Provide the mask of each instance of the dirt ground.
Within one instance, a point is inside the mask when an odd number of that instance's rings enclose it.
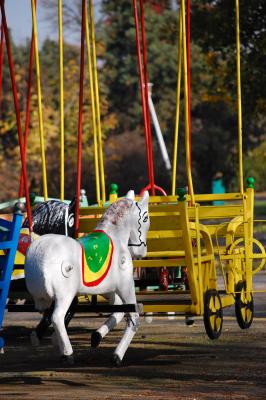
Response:
[[[217,341],[211,341],[206,336],[202,319],[197,319],[193,327],[186,327],[183,316],[173,320],[154,318],[152,324],[147,324],[141,317],[141,326],[125,357],[124,364],[121,368],[113,367],[110,362],[112,353],[122,333],[123,325],[110,334],[97,349],[90,349],[90,332],[100,324],[102,319],[90,319],[86,316],[78,316],[70,323],[69,332],[75,355],[75,365],[70,367],[62,365],[56,352],[53,347],[49,336],[44,339],[40,348],[31,348],[29,341],[29,334],[38,321],[38,314],[14,313],[6,313],[4,335],[6,342],[5,354],[0,355],[0,400],[17,399],[43,399],[70,400],[93,399],[97,400],[126,399],[170,399],[213,399],[233,399],[240,400],[266,399],[266,293],[255,295],[255,318],[250,330],[241,330],[237,325],[233,308],[226,310],[222,335]]]

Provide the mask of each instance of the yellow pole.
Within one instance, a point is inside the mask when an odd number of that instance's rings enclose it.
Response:
[[[90,39],[89,26],[87,8],[87,2],[86,4],[86,18],[85,22],[86,30],[86,39],[87,49],[88,67],[89,72],[90,90],[91,101],[92,117],[93,131],[94,149],[94,162],[95,170],[96,192],[96,197],[98,205],[100,205],[101,196],[100,193],[100,188],[99,165],[98,145],[97,130],[96,113],[95,106],[95,99],[93,79],[92,63],[91,54],[91,44]]]
[[[239,9],[239,0],[235,0],[236,16],[236,56],[237,78],[237,98],[238,120],[238,135],[239,157],[239,180],[240,192],[242,195],[244,190],[243,185],[243,168],[242,135],[242,114],[241,91],[241,80],[240,57],[240,32]]]
[[[190,159],[191,161],[191,153],[189,135],[189,126],[188,103],[188,88],[187,65],[187,61],[186,38],[186,31],[185,8],[185,0],[181,0],[181,5],[180,3],[181,9],[182,21],[183,45],[182,50],[183,48],[183,58],[184,80],[184,93],[185,115],[185,136],[186,158],[186,166],[189,192],[191,196],[191,201],[193,205],[195,203],[193,185],[192,181],[191,164]]]
[[[182,63],[181,65],[182,57],[182,20],[181,9],[179,9],[179,32],[178,55],[178,71],[177,78],[176,101],[176,115],[175,124],[174,143],[174,147],[172,169],[172,195],[174,196],[176,192],[176,185],[177,165],[178,142],[179,133],[179,129],[180,107],[180,99],[181,79],[181,75]]]
[[[91,32],[92,48],[92,54],[93,72],[95,89],[96,105],[96,111],[98,134],[99,156],[100,174],[101,186],[102,198],[102,202],[105,203],[106,199],[105,183],[104,168],[103,156],[102,143],[101,120],[100,114],[99,93],[98,82],[97,71],[96,50],[95,37],[94,22],[93,9],[92,0],[89,0],[89,12]]]
[[[63,69],[63,39],[62,24],[63,26],[62,19],[62,0],[58,0],[58,13],[59,35],[59,64],[60,86],[60,198],[63,202],[64,198],[64,179],[65,181],[64,172],[64,92]]]
[[[40,143],[41,149],[42,168],[43,184],[43,191],[44,199],[47,200],[48,198],[47,186],[46,165],[45,157],[44,140],[43,124],[42,105],[42,97],[41,93],[40,74],[39,56],[38,47],[38,37],[37,32],[36,13],[34,1],[35,0],[31,0],[32,16],[33,32],[34,36],[35,54],[36,73],[37,89],[38,104],[39,126]]]

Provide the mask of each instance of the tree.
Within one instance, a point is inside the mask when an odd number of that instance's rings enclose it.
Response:
[[[264,0],[240,0],[240,30],[241,52],[242,92],[244,127],[244,132],[246,137],[245,146],[251,146],[255,139],[259,139],[265,132],[253,122],[260,119],[265,115],[266,107],[266,79],[264,71],[264,67],[266,63],[266,35],[265,31],[266,21],[266,4]],[[192,3],[192,39],[202,47],[203,51],[213,59],[213,63],[222,62],[227,65],[223,78],[223,86],[226,90],[232,101],[232,105],[235,104],[236,94],[235,33],[235,2],[230,0],[194,0]]]
[[[60,150],[59,121],[59,98],[58,45],[53,41],[47,40],[43,43],[40,53],[43,122],[49,196],[59,197],[59,184],[60,174],[59,170]],[[64,44],[64,94],[65,116],[65,172],[66,176],[65,193],[66,198],[72,198],[75,193],[77,145],[79,75],[80,49],[76,46]],[[12,184],[7,192],[1,192],[1,199],[5,200],[9,197],[16,197],[18,192],[19,178],[21,165],[19,153],[16,119],[14,109],[9,72],[5,61],[3,82],[4,82],[0,127],[0,157],[2,174],[1,178],[3,182],[12,176]],[[31,107],[29,131],[27,146],[27,168],[30,190],[35,191],[38,195],[42,194],[41,156],[39,134],[39,127],[35,73],[34,74],[31,95]],[[86,65],[84,87],[83,124],[83,170],[82,183],[91,188],[93,184],[93,151],[91,107],[87,67]],[[24,132],[25,116],[25,107],[28,73],[29,43],[25,46],[14,47],[16,79],[20,103],[22,129]],[[103,136],[108,131],[109,127],[113,128],[115,121],[112,115],[106,115],[108,105],[104,94],[101,99],[102,125]],[[94,189],[89,189],[89,196],[91,201],[95,201]]]
[[[192,4],[191,83],[191,110],[193,177],[196,192],[211,192],[211,180],[217,172],[222,172],[228,189],[236,190],[238,164],[237,149],[237,132],[234,3],[228,0],[193,0]],[[102,121],[102,128],[105,140],[104,148],[105,152],[107,185],[113,180],[119,184],[121,194],[131,187],[138,191],[147,184],[147,170],[145,156],[144,127],[141,106],[132,1],[127,0],[115,1],[102,0],[101,16],[96,25],[97,52]],[[149,81],[153,83],[153,98],[161,127],[164,134],[170,156],[172,156],[174,126],[175,122],[177,64],[178,12],[172,8],[172,1],[146,0],[145,5],[145,16]],[[265,5],[262,0],[256,1],[241,0],[242,84],[244,127],[244,151],[250,151],[246,166],[253,166],[250,157],[263,158],[251,150],[260,144],[265,133],[265,78],[263,68],[265,64]],[[59,97],[58,44],[48,39],[40,50],[44,124],[50,195],[59,196]],[[79,46],[69,45],[64,39],[64,52],[66,160],[66,197],[73,197],[75,185],[80,51]],[[0,133],[1,166],[6,170],[3,180],[10,180],[19,174],[20,165],[17,138],[16,124],[8,68],[4,65],[4,95],[1,114]],[[85,67],[84,101],[83,170],[82,183],[86,187],[91,201],[95,200],[94,187],[91,109],[87,68]],[[28,165],[29,175],[37,191],[41,193],[41,177],[36,88],[34,81],[31,108],[31,118],[28,151]],[[13,45],[16,64],[16,75],[20,98],[20,107],[22,111],[22,126],[25,116],[25,98],[29,47]],[[183,96],[182,91],[178,167],[178,186],[186,186],[184,133]],[[80,1],[64,3],[64,20],[69,22],[68,29],[80,32]],[[153,144],[155,164],[155,182],[170,192],[170,180],[164,168],[155,138]],[[44,5],[57,29],[57,1],[49,0]],[[14,196],[18,189],[13,189]]]
[[[217,172],[222,172],[227,188],[231,185],[237,174],[238,167],[237,150],[237,119],[235,107],[235,95],[228,91],[226,80],[228,73],[228,66],[226,60],[212,52],[203,51],[198,40],[198,44],[191,42],[191,101],[192,123],[192,156],[194,185],[197,192],[210,192],[213,178]],[[177,59],[177,36],[178,18],[169,7],[157,14],[153,9],[146,8],[146,26],[148,57],[148,69],[150,78],[155,84],[153,96],[160,123],[165,133],[170,155],[172,154],[175,107],[175,98]],[[112,88],[113,94],[121,89],[121,95],[109,101],[119,112],[119,118],[121,131],[133,129],[129,124],[128,119],[132,120],[141,129],[141,114],[134,113],[141,102],[137,96],[138,86],[138,81],[133,81],[133,73],[129,68],[133,63],[127,59],[127,65],[119,54],[135,51],[135,39],[133,34],[134,26],[129,24],[132,10],[128,7],[126,16],[125,6],[121,5],[121,10],[107,1],[107,12],[113,12],[107,28],[107,51],[108,57],[106,65],[106,74],[109,81],[107,86]],[[187,184],[185,174],[184,116],[182,112],[181,119],[179,147],[178,186]],[[160,163],[160,154],[155,152],[158,173],[156,178],[158,183],[162,183],[169,191],[169,179],[164,172],[164,168]],[[134,42],[128,44],[129,38]],[[133,101],[137,102],[134,108]],[[123,123],[124,119],[127,125]]]
[[[131,132],[132,140],[139,144],[138,136],[144,136],[144,126],[141,105],[134,19],[133,2],[123,0],[119,2],[102,1],[102,12],[104,19],[104,28],[102,36],[105,51],[103,57],[103,74],[109,102],[109,110],[117,115],[118,124],[112,134],[121,136],[121,147],[123,147],[124,136]],[[145,21],[147,45],[147,64],[149,79],[153,84],[153,97],[159,120],[167,142],[170,143],[174,127],[176,75],[177,53],[177,15],[173,12],[169,1],[146,1],[145,6]],[[161,156],[156,146],[156,141],[154,137],[154,151],[156,182],[163,181],[162,186],[168,190],[170,183],[169,178],[164,171],[164,167],[161,163]],[[136,189],[140,189],[147,184],[147,169],[145,159],[145,150],[143,146],[135,149],[135,158],[143,162],[141,179],[137,178],[138,182]],[[132,175],[130,169],[134,166],[130,164],[128,168],[128,175]],[[120,184],[124,190],[125,185],[121,179]],[[126,152],[123,158],[127,159]],[[136,185],[133,181],[130,185]],[[119,162],[115,159],[114,163]],[[125,164],[123,160],[119,161]]]
[[[261,144],[251,151],[250,150],[245,158],[245,173],[246,177],[251,176],[255,178],[255,187],[257,191],[266,191],[266,171],[265,167],[266,151],[266,142],[262,142]]]

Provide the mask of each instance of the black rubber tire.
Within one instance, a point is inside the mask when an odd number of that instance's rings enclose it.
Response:
[[[241,329],[248,329],[251,325],[253,321],[254,311],[254,302],[252,293],[245,293],[246,287],[246,282],[244,281],[240,281],[236,286],[235,292],[237,292],[235,298],[235,311],[237,322]]]
[[[214,289],[210,289],[206,291],[204,298],[204,323],[206,332],[209,338],[212,340],[218,339],[221,334],[222,330],[223,320],[223,312],[221,300],[218,291]]]

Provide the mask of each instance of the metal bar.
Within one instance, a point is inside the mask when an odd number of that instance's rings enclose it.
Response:
[[[176,191],[176,186],[177,164],[178,143],[179,135],[179,131],[180,109],[180,101],[181,85],[182,63],[182,22],[181,7],[179,10],[179,32],[178,55],[178,71],[177,78],[176,101],[176,108],[174,142],[173,160],[172,175],[172,195],[175,195]]]
[[[188,183],[189,195],[190,193],[192,204],[195,204],[195,200],[194,193],[192,178],[191,163],[191,156],[190,133],[189,117],[188,86],[188,82],[187,59],[187,50],[185,45],[183,45],[183,58],[184,80],[184,89],[185,111],[185,130],[186,164],[186,168]],[[181,8],[182,22],[183,44],[187,43],[186,42],[186,29],[185,6],[185,0],[181,0]]]
[[[77,166],[76,189],[76,197],[75,220],[75,237],[79,236],[78,235],[79,221],[79,207],[80,203],[79,199],[80,195],[81,177],[82,161],[82,127],[83,119],[82,121],[83,114],[83,110],[84,78],[84,52],[85,30],[85,9],[86,1],[82,0],[82,22],[81,27],[80,62],[80,68],[79,91],[79,104],[78,127],[78,143],[77,162]]]
[[[239,0],[235,0],[235,9],[236,17],[235,15],[236,23],[236,57],[237,79],[237,99],[238,121],[238,137],[239,159],[239,181],[240,191],[243,195],[244,190],[243,183],[243,155],[242,132],[242,112],[241,89],[241,79],[240,56],[240,28],[239,5]]]
[[[151,91],[149,91],[148,102],[151,115],[155,130],[159,145],[165,166],[168,171],[172,170],[171,169],[171,162],[170,162],[167,150],[163,136],[159,123],[156,113],[151,95]]]
[[[102,145],[101,117],[100,112],[99,88],[98,85],[97,66],[96,49],[96,44],[94,24],[94,20],[93,5],[92,0],[89,0],[89,15],[91,32],[92,50],[92,65],[94,78],[93,81],[94,81],[96,106],[96,116],[98,136],[99,156],[99,162],[101,190],[102,200],[103,204],[105,203],[106,199],[105,179],[104,168],[103,150]]]
[[[62,202],[64,199],[64,182],[65,178],[64,169],[64,91],[63,68],[63,31],[62,8],[62,0],[58,0],[58,21],[59,43],[59,65],[60,87],[60,198]]]
[[[49,199],[48,198],[47,182],[46,165],[45,153],[44,134],[43,124],[42,101],[41,83],[40,76],[40,64],[39,60],[38,39],[36,16],[35,1],[31,0],[32,16],[32,21],[34,38],[35,56],[36,73],[37,91],[38,108],[39,124],[39,131],[41,151],[42,168],[43,188],[43,192],[45,200]]]
[[[96,194],[96,198],[98,205],[100,205],[101,199],[100,175],[99,154],[99,150],[97,130],[96,104],[96,100],[94,88],[94,84],[93,63],[92,59],[91,42],[88,16],[87,3],[86,5],[86,19],[85,23],[86,31],[86,38],[88,66],[89,77],[90,91],[91,102],[92,122],[93,135],[94,151],[94,160],[95,178]]]

